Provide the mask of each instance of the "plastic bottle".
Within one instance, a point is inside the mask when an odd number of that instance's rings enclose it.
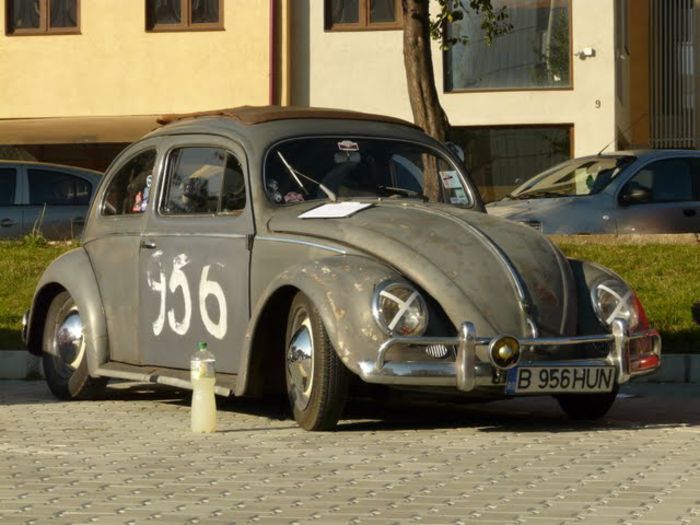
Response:
[[[191,367],[191,382],[193,388],[191,410],[191,431],[198,433],[216,432],[216,405],[214,389],[215,383],[215,356],[207,350],[206,342],[199,342],[197,351],[192,355],[190,363]]]

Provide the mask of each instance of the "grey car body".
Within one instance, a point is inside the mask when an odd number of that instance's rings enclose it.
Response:
[[[617,275],[597,265],[567,260],[549,240],[532,229],[486,215],[478,195],[456,157],[413,125],[389,118],[343,111],[287,108],[243,108],[177,119],[127,148],[111,165],[92,206],[81,246],[55,260],[40,279],[24,329],[29,351],[43,357],[51,389],[64,399],[85,396],[84,387],[112,377],[164,383],[189,388],[188,361],[198,341],[205,340],[216,357],[218,394],[253,395],[287,388],[296,419],[307,429],[332,428],[340,415],[347,384],[375,384],[442,391],[482,398],[498,398],[508,395],[508,372],[529,362],[551,367],[586,365],[611,371],[616,385],[660,366],[659,335],[641,320],[634,295]],[[451,204],[425,202],[408,188],[385,188],[389,196],[345,196],[334,166],[320,185],[294,166],[321,156],[321,146],[329,146],[342,171],[359,167],[365,149],[377,144],[405,151],[417,148],[416,165],[433,157],[442,167],[443,192],[451,188]],[[190,186],[214,186],[211,171],[190,162],[189,173],[197,173],[197,184],[175,184],[188,147],[200,156],[215,148],[230,159],[246,184],[230,190],[246,203],[239,211],[187,215],[177,210]],[[143,156],[151,156],[145,187],[124,207],[110,188]],[[590,300],[595,284],[603,281],[618,294],[609,319],[601,321]],[[611,383],[606,393],[582,394],[589,406],[595,398],[608,407],[615,394]],[[287,182],[297,191],[287,192],[284,203],[277,188]],[[409,151],[393,169],[405,170]],[[314,144],[313,155],[294,147]],[[579,395],[561,396],[580,404]],[[339,209],[355,208],[336,217]],[[325,414],[308,415],[312,408]]]
[[[0,238],[19,238],[30,233],[35,229],[48,239],[56,240],[77,238],[82,231],[91,198],[101,178],[101,172],[80,168],[56,164],[22,161],[0,161]]]
[[[528,224],[547,234],[620,234],[643,233],[700,233],[700,152],[689,150],[635,150],[573,159],[532,177],[501,200],[486,205],[489,214]]]

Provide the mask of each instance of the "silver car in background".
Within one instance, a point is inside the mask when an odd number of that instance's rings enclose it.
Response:
[[[20,238],[29,233],[35,228],[47,239],[59,240],[76,238],[81,234],[93,193],[101,177],[101,172],[63,165],[34,162],[12,161],[0,161],[0,239]]]
[[[501,200],[487,205],[487,213],[530,225],[546,234],[617,234],[640,233],[700,233],[700,152],[689,150],[635,150],[578,158],[560,164],[531,178]]]

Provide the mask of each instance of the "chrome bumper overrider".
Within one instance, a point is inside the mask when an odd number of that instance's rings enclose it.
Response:
[[[425,386],[452,386],[467,393],[479,386],[492,386],[499,384],[494,379],[499,369],[488,361],[479,361],[476,355],[476,346],[488,346],[495,337],[477,337],[473,323],[465,322],[461,326],[457,337],[392,337],[379,347],[376,361],[363,361],[359,362],[362,380],[372,383]],[[661,341],[657,331],[652,329],[630,334],[627,323],[621,319],[615,319],[612,324],[611,334],[548,338],[529,338],[517,339],[522,347],[539,347],[577,345],[591,343],[612,343],[611,349],[605,358],[549,361],[529,360],[521,361],[517,366],[614,366],[616,370],[616,382],[622,385],[632,377],[652,372],[660,366]],[[442,345],[457,348],[455,361],[389,361],[385,358],[390,349],[397,345],[423,346]],[[651,343],[651,351],[648,356],[633,362],[630,352],[630,342],[645,339]]]

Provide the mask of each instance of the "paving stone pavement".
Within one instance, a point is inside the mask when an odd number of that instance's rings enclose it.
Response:
[[[219,432],[208,435],[190,434],[188,394],[152,385],[113,384],[102,401],[65,403],[54,400],[43,382],[0,381],[0,523],[272,523],[575,524],[700,524],[700,385],[629,385],[606,418],[595,424],[571,423],[563,417],[552,399],[523,399],[478,405],[405,403],[383,406],[355,400],[335,433],[308,433],[298,428],[282,406],[272,401],[219,400]]]

